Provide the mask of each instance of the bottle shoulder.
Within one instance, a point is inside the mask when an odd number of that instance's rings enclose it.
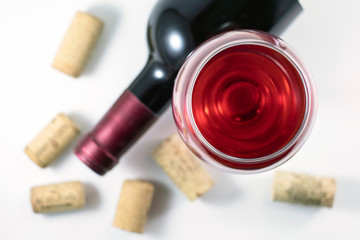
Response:
[[[173,9],[167,9],[162,12],[158,19],[156,23],[148,25],[148,42],[152,53],[154,58],[159,60],[170,66],[175,69],[179,69],[188,54],[195,48],[195,44],[192,33],[191,26],[189,20],[185,18]]]

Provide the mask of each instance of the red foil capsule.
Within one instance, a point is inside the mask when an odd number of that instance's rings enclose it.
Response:
[[[135,96],[127,89],[114,104],[107,113],[96,126],[93,131],[86,135],[79,143],[75,150],[75,153],[79,158],[83,162],[94,171],[100,175],[104,175],[108,171],[117,163],[119,158],[142,134],[152,123],[156,119],[156,115],[149,109]]]

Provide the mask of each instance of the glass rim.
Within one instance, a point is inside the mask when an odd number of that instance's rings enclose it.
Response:
[[[315,84],[307,66],[297,52],[294,51],[292,47],[277,36],[264,32],[256,30],[237,30],[220,34],[210,39],[202,44],[189,55],[179,72],[175,83],[173,99],[173,110],[175,119],[180,135],[190,148],[203,160],[219,170],[236,173],[253,173],[265,171],[281,165],[293,156],[300,148],[304,143],[308,136],[313,125],[317,106]],[[219,150],[207,141],[197,126],[193,113],[192,104],[193,91],[196,80],[206,64],[215,56],[224,50],[241,45],[250,45],[250,44],[269,48],[280,54],[293,66],[301,80],[305,95],[305,110],[301,124],[293,138],[289,141],[280,149],[268,155],[255,158],[242,158],[233,156],[226,154]],[[242,164],[259,164],[269,162],[269,165],[249,169],[232,167],[216,160],[215,156],[225,161]],[[186,100],[182,103],[179,103],[178,88],[182,90]],[[183,87],[178,83],[183,81],[185,81]]]

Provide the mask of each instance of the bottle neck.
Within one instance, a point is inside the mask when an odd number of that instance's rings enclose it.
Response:
[[[138,76],[129,87],[128,90],[132,92],[140,101],[157,115],[162,113],[167,107],[170,103],[174,81],[177,71],[160,62],[155,60],[151,57],[149,57],[148,61],[141,73]]]

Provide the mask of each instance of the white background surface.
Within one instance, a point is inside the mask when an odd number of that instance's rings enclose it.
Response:
[[[97,176],[75,157],[70,148],[53,164],[45,169],[41,169],[26,157],[23,150],[27,143],[59,112],[68,113],[82,128],[84,133],[88,132],[98,121],[120,94],[137,75],[147,60],[147,47],[145,37],[147,19],[156,0],[77,0],[48,1],[44,0],[0,0],[0,239],[226,239],[360,239],[359,225],[360,221],[360,162],[358,157],[360,126],[360,57],[360,27],[360,2],[356,0],[317,0],[302,13],[281,36],[303,56],[312,71],[317,84],[319,101],[317,120],[310,138],[298,154],[279,169],[335,177],[338,187],[335,203],[332,209],[301,206],[271,202],[272,171],[256,175],[229,175],[207,168],[216,183],[213,189],[195,202],[189,202],[153,161],[149,155],[150,151],[163,139],[176,130],[169,110],[160,119],[122,159],[120,163],[103,177]],[[79,79],[73,79],[51,68],[51,63],[64,34],[76,10],[89,11],[106,22],[105,30],[84,74]],[[155,184],[156,192],[144,235],[123,231],[112,226],[121,187],[124,179],[146,178]],[[30,190],[32,186],[42,185],[78,179],[86,183],[88,203],[84,210],[50,215],[33,214],[30,202]]]

